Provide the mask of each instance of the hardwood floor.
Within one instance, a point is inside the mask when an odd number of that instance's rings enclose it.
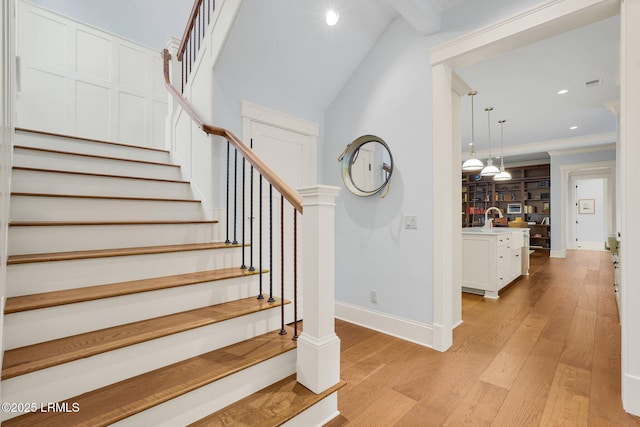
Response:
[[[613,269],[608,252],[570,251],[566,259],[549,258],[547,253],[537,251],[532,254],[530,275],[520,279],[501,293],[498,301],[485,300],[479,296],[463,293],[463,323],[454,332],[454,342],[451,349],[442,353],[342,321],[336,321],[336,331],[342,342],[341,374],[348,384],[339,391],[339,416],[326,426],[511,426],[640,426],[640,419],[623,412],[620,394],[620,327],[613,289]]]

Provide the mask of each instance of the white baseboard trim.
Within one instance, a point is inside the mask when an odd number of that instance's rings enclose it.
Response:
[[[623,407],[625,411],[636,416],[640,416],[640,377],[635,376],[628,374],[622,374],[622,393]]]
[[[550,253],[550,258],[566,258],[566,251],[562,250],[551,250]]]
[[[401,318],[341,302],[336,301],[335,306],[335,317],[342,320],[411,342],[428,347],[433,348],[433,326],[416,322],[411,320]]]
[[[600,242],[596,241],[597,242],[576,242],[576,249],[583,250],[596,250],[603,251],[605,250],[605,246],[604,242]]]

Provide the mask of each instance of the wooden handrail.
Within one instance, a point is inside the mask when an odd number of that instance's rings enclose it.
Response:
[[[195,24],[198,12],[203,0],[196,0],[190,14],[187,25],[177,52],[177,57],[178,61],[182,61],[182,60],[187,43],[189,39],[189,34],[193,28]]]
[[[167,89],[173,96],[187,113],[205,133],[212,135],[220,136],[224,138],[239,151],[246,160],[299,212],[303,212],[301,197],[283,181],[250,149],[235,135],[230,131],[226,129],[206,124],[196,112],[190,104],[171,83],[169,71],[169,63],[172,55],[165,48],[162,53],[163,57],[163,62],[165,85]]]

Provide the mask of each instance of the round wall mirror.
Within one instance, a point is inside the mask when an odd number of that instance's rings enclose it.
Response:
[[[343,180],[347,188],[354,194],[358,196],[371,196],[381,191],[384,187],[388,185],[393,169],[393,159],[388,146],[385,141],[378,137],[373,135],[365,135],[358,138],[348,145],[344,151],[338,159],[341,163],[342,175]]]

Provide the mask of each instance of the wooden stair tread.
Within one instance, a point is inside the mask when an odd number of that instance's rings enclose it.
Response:
[[[108,156],[75,152],[34,147],[19,145],[14,145],[14,149],[18,149],[42,152],[46,153],[61,154],[69,156],[85,157],[106,160],[111,160],[129,162],[134,163],[155,165],[180,168],[180,166],[176,164],[143,160]]]
[[[7,258],[7,265],[12,265],[29,263],[61,261],[100,258],[137,255],[141,255],[165,253],[202,250],[230,248],[235,247],[241,247],[241,244],[230,244],[222,242],[212,242],[208,243],[204,243],[171,245],[125,248],[76,251],[52,253],[16,255],[12,255]]]
[[[10,196],[35,197],[71,198],[86,199],[117,200],[138,201],[151,201],[174,202],[199,203],[202,201],[195,199],[162,198],[152,197],[117,196],[93,195],[71,194],[39,193],[16,192],[12,192]]]
[[[75,402],[79,405],[80,411],[76,413],[35,412],[23,415],[3,422],[3,426],[9,427],[42,425],[49,427],[77,425],[96,426],[106,426],[142,411],[274,357],[294,349],[297,345],[291,338],[294,332],[288,327],[288,335],[281,335],[276,331],[161,368],[72,398],[65,401],[70,405]]]
[[[213,270],[131,281],[102,285],[19,296],[7,298],[5,306],[5,314],[8,314],[69,304],[152,291],[234,278],[256,275],[258,271],[250,271],[238,267],[223,269]]]
[[[13,166],[12,170],[17,170],[37,172],[50,173],[55,173],[75,175],[92,176],[96,177],[119,178],[131,179],[149,181],[155,181],[175,183],[185,184],[189,184],[189,181],[146,177],[122,175],[107,174],[91,172],[84,172],[64,170],[54,169],[35,168],[31,167]]]
[[[165,149],[127,144],[116,142],[102,140],[78,136],[50,132],[19,127],[15,127],[15,132],[31,133],[44,135],[49,136],[66,138],[92,142],[110,145],[132,148],[168,153],[169,151]]]
[[[280,298],[271,304],[265,299],[259,300],[255,296],[229,302],[112,327],[5,351],[3,360],[2,379],[6,379],[124,347],[227,320],[280,306]]]
[[[36,226],[100,226],[109,226],[114,225],[118,226],[123,225],[173,225],[196,224],[217,224],[219,220],[155,220],[151,221],[144,220],[140,221],[14,221],[9,223],[9,227]]]
[[[317,395],[296,381],[296,375],[294,374],[222,409],[189,425],[191,427],[225,426],[244,427],[267,427],[278,426],[283,424],[346,385],[344,380]]]

